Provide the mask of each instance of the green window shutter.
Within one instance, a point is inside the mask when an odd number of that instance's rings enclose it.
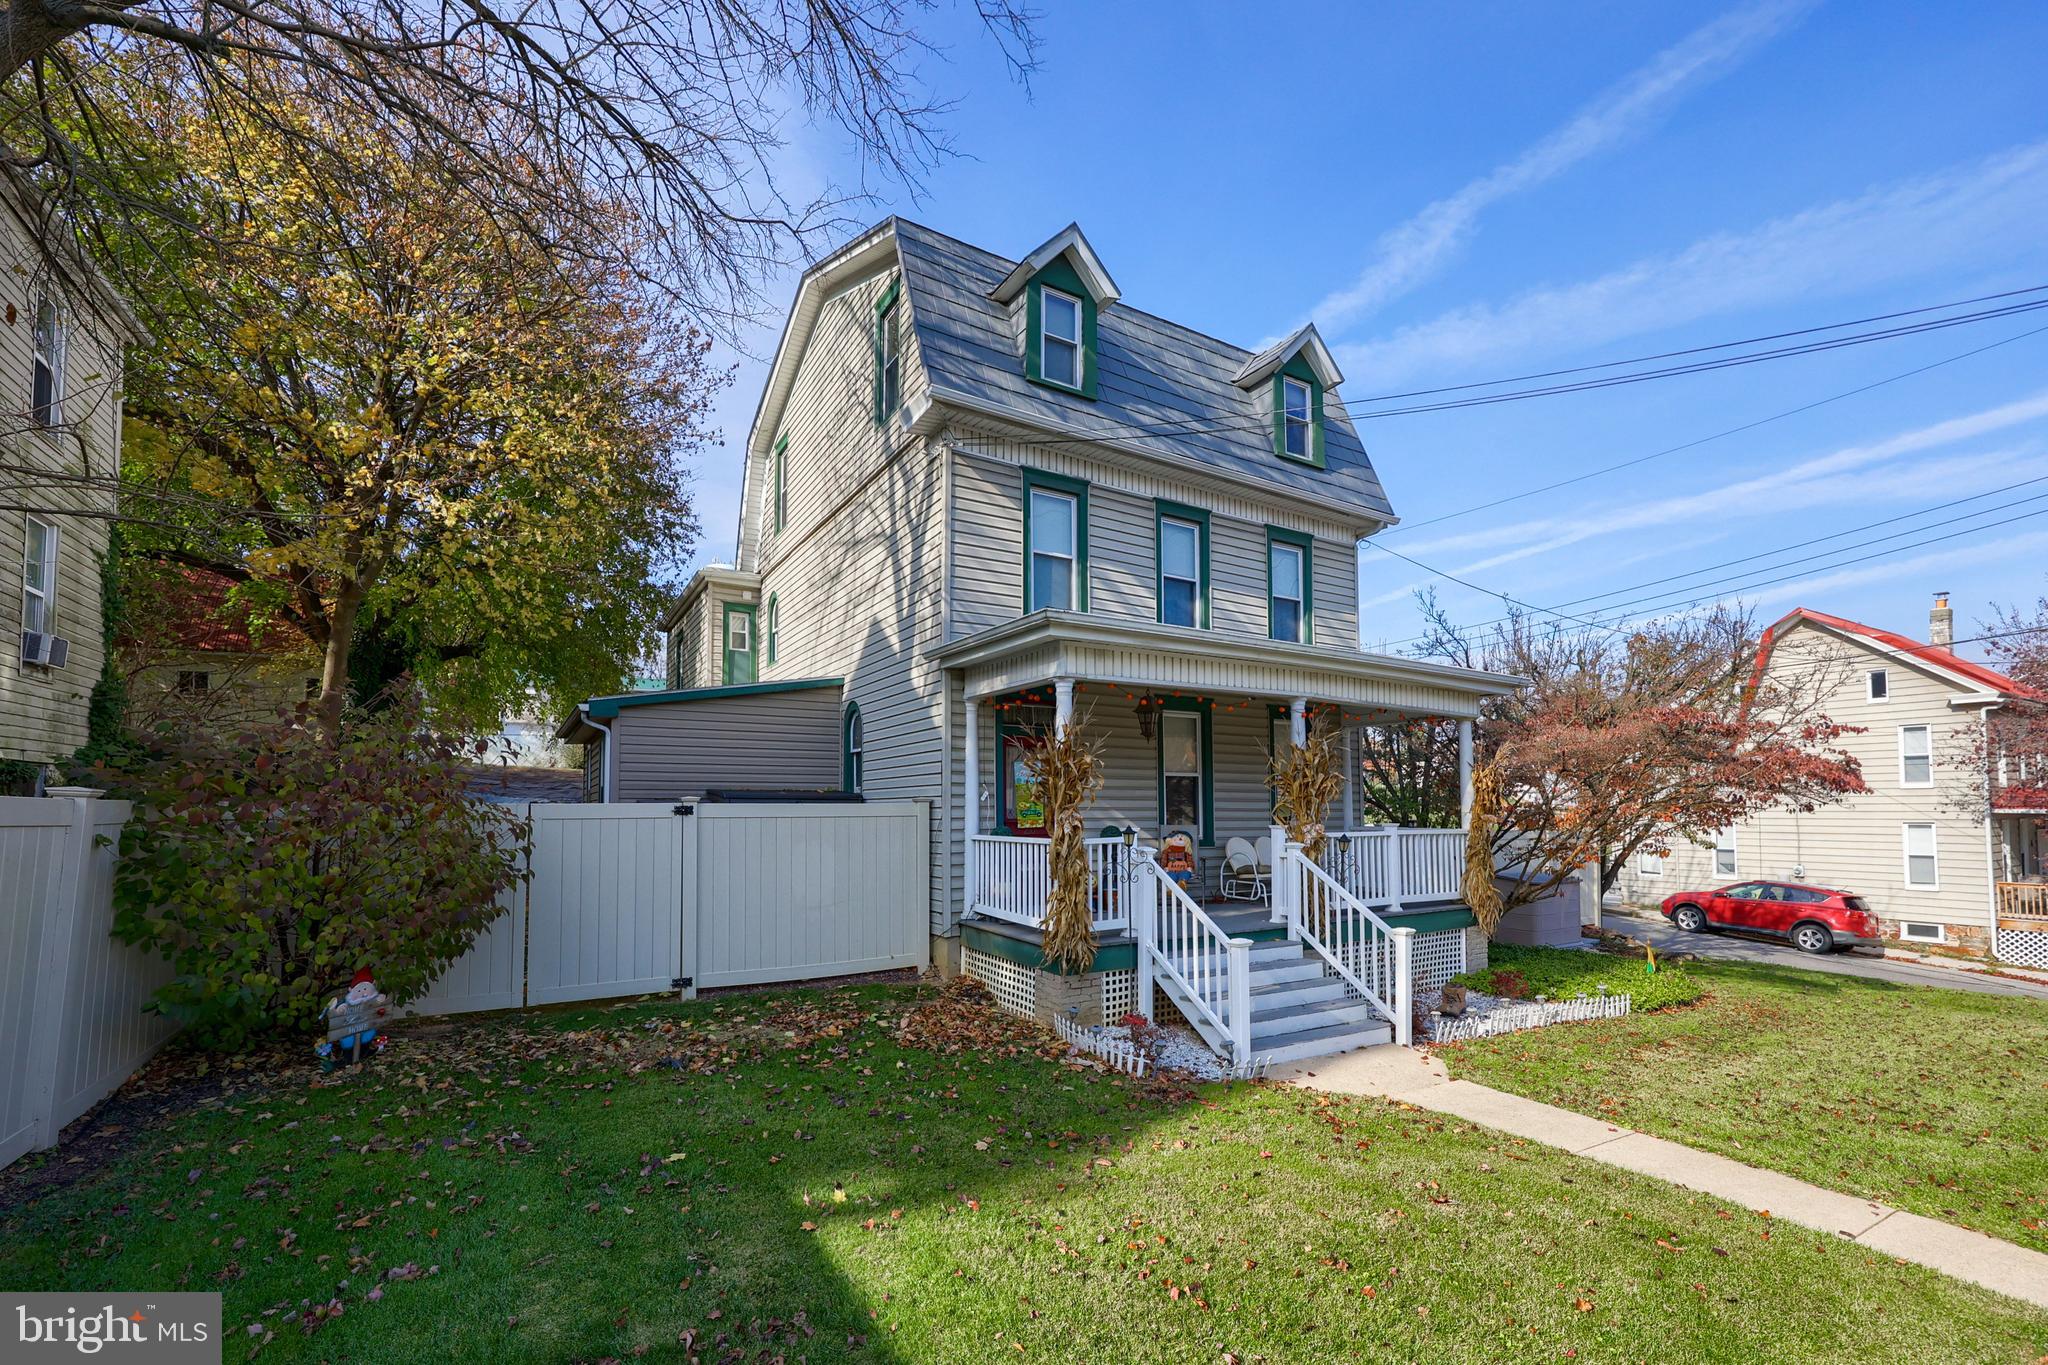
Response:
[[[763,656],[766,665],[773,666],[777,660],[779,621],[779,605],[777,595],[772,592],[767,599],[765,609],[765,637],[763,641]]]

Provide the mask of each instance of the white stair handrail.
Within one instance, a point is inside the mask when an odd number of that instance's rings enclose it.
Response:
[[[1278,910],[1286,916],[1290,937],[1308,944],[1337,974],[1393,1025],[1397,1044],[1411,1045],[1413,1028],[1413,928],[1391,926],[1307,856],[1300,845],[1287,840],[1276,847],[1275,872]]]
[[[1158,864],[1151,850],[1140,850],[1134,862],[1133,933],[1137,949],[1139,1010],[1149,1021],[1152,1017],[1154,980],[1164,979],[1178,1003],[1229,1042],[1232,1063],[1243,1065],[1251,1059],[1250,939],[1230,937]]]

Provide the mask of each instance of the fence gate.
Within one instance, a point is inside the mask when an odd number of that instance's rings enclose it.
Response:
[[[681,915],[683,870],[682,821],[667,805],[609,803],[533,805],[532,874],[527,897],[527,1004],[543,1004],[627,996],[671,990],[683,972]]]

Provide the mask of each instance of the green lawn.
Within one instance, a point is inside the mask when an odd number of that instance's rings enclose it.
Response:
[[[1918,1360],[2034,1361],[2048,1350],[2048,1316],[1912,1266],[1674,1188],[1400,1106],[1255,1085],[1167,1097],[996,1043],[1014,1031],[962,1010],[920,1016],[930,1035],[962,1044],[950,1053],[898,1041],[909,990],[873,989],[488,1020],[407,1035],[366,1073],[315,1086],[303,1072],[131,1134],[132,1148],[65,1188],[11,1179],[0,1193],[0,1283],[10,1288],[223,1287],[232,1359],[440,1360],[682,1359],[681,1338],[703,1358],[913,1361],[1575,1360],[1579,1361]],[[342,1311],[308,1330],[286,1314],[330,1302]]]
[[[1690,1007],[1542,1030],[1451,1047],[1444,1053],[1453,1074],[2048,1251],[2048,1003],[1887,983],[1789,968],[1701,962],[1686,967],[1707,989],[1703,1000]]]

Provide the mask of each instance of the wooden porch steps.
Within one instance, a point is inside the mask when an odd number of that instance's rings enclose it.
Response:
[[[1343,980],[1326,973],[1322,960],[1301,944],[1282,939],[1254,943],[1250,955],[1252,1007],[1251,1028],[1253,1058],[1278,1063],[1302,1060],[1390,1042],[1393,1037],[1392,1025],[1364,1002],[1348,1000]],[[1226,1037],[1183,1009],[1210,1046],[1223,1053],[1228,1050]],[[1172,999],[1178,992],[1161,976],[1160,985]]]

